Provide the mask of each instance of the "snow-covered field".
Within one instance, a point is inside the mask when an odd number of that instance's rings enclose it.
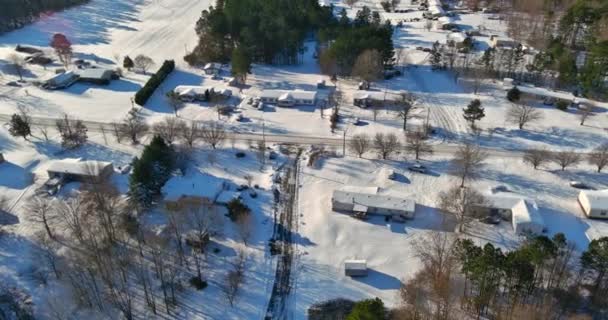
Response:
[[[368,154],[366,160],[350,157],[322,159],[316,168],[302,166],[296,238],[298,253],[290,312],[296,319],[305,319],[309,304],[333,297],[360,298],[378,296],[390,304],[396,301],[399,282],[412,276],[419,266],[412,245],[431,232],[450,232],[454,229],[444,224],[445,217],[436,210],[438,193],[449,188],[453,179],[445,172],[449,159],[442,155],[428,158],[425,162],[434,172],[430,175],[413,174],[405,170],[412,160],[402,155],[391,161],[374,160],[374,155]],[[116,68],[116,56],[146,54],[153,58],[159,67],[163,59],[174,59],[178,66],[144,107],[144,113],[150,123],[172,115],[173,111],[164,99],[164,93],[180,85],[224,85],[223,80],[213,80],[199,69],[187,66],[181,57],[197,43],[194,26],[202,10],[212,4],[212,0],[92,0],[89,4],[51,15],[29,26],[0,36],[0,115],[11,115],[22,105],[31,116],[55,118],[65,114],[82,120],[104,122],[120,121],[132,106],[131,97],[147,81],[148,75],[132,72],[106,86],[77,84],[65,90],[47,91],[30,84],[50,77],[58,67],[29,67],[23,78],[29,83],[21,87],[7,86],[7,82],[17,80],[4,60],[17,44],[39,46],[52,55],[48,43],[53,32],[63,32],[73,42],[77,58],[89,60],[102,67]],[[425,28],[425,22],[405,22],[394,33],[394,45],[407,51],[409,64],[402,77],[374,83],[374,90],[396,93],[405,90],[420,96],[419,119],[410,120],[407,126],[421,125],[428,112],[432,125],[439,129],[435,144],[475,139],[483,146],[508,150],[520,150],[532,146],[560,150],[589,150],[607,140],[608,107],[601,108],[581,127],[576,113],[563,111],[534,102],[545,118],[521,130],[504,120],[508,105],[501,83],[485,82],[477,96],[465,81],[448,72],[433,72],[426,63],[429,54],[415,49],[419,46],[430,47],[436,41],[445,42],[447,31]],[[218,284],[234,251],[243,245],[228,221],[224,233],[211,245],[222,249],[208,265],[210,287],[187,296],[187,306],[180,315],[186,318],[215,319],[261,319],[266,309],[274,275],[274,259],[270,258],[266,243],[272,231],[271,166],[261,173],[253,152],[245,160],[236,162],[231,146],[225,145],[214,156],[208,149],[197,152],[191,174],[176,182],[176,187],[187,189],[195,182],[224,180],[243,185],[245,173],[254,175],[254,182],[265,189],[257,199],[246,199],[254,210],[256,231],[247,247],[249,254],[247,280],[236,307],[229,307],[219,292]],[[143,147],[117,143],[111,135],[89,132],[89,144],[76,151],[61,151],[57,134],[51,129],[51,142],[45,142],[37,128],[30,142],[12,137],[5,126],[0,126],[0,150],[7,162],[0,164],[0,196],[8,199],[9,211],[15,213],[22,222],[9,228],[15,234],[0,240],[0,282],[24,287],[31,294],[41,316],[45,317],[45,299],[61,288],[39,286],[25,275],[35,261],[29,258],[36,247],[31,238],[36,230],[23,207],[25,201],[46,178],[45,169],[51,160],[73,157],[113,162],[116,167],[126,165]],[[393,132],[401,134],[402,123],[392,111],[382,110],[374,122],[372,112],[346,104],[341,109],[343,121],[335,134],[330,131],[328,110],[322,119],[320,109],[312,107],[255,109],[243,102],[269,88],[314,90],[321,76],[313,54],[315,42],[310,41],[302,64],[295,66],[255,65],[244,91],[233,88],[243,123],[224,116],[220,121],[238,131],[340,138],[358,133]],[[583,164],[563,172],[554,167],[534,170],[516,158],[490,157],[478,184],[481,191],[499,184],[538,201],[549,234],[562,232],[581,249],[586,248],[590,237],[608,236],[608,223],[584,218],[576,201],[577,190],[569,186],[570,181],[584,181],[599,189],[608,188],[608,177]],[[418,204],[415,218],[403,224],[386,222],[381,217],[363,221],[332,211],[330,200],[333,189],[348,185],[382,188],[385,192],[415,199]],[[504,222],[497,226],[479,224],[470,229],[471,236],[479,242],[489,241],[506,248],[513,247],[520,241],[509,224]],[[482,13],[456,16],[456,23],[473,28],[483,26],[489,34],[505,35],[505,26]],[[481,99],[487,116],[477,125],[485,129],[479,137],[473,138],[461,110],[473,99]],[[216,120],[217,112],[206,104],[189,103],[179,111],[179,117],[190,120]],[[354,280],[343,275],[343,261],[352,258],[368,259],[369,277]],[[421,12],[383,14],[379,0],[365,0],[347,11],[353,17],[358,8],[366,4],[394,22],[421,16]],[[349,100],[356,89],[356,81],[344,79],[337,84]],[[403,174],[401,181],[387,180],[384,174],[389,168]],[[121,191],[126,191],[127,177],[116,173],[114,180]],[[145,221],[151,224],[162,223],[162,213],[154,212]],[[488,45],[488,38],[479,38],[479,50]],[[338,9],[344,7],[340,0],[332,0]],[[362,125],[353,125],[354,118],[360,118]],[[237,147],[247,149],[247,145],[237,143]]]

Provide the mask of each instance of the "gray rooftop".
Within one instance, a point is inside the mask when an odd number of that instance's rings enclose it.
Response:
[[[378,208],[393,210],[403,210],[409,212],[415,212],[415,203],[413,200],[384,195],[360,193],[338,190],[334,190],[333,195],[333,200],[340,203],[354,203],[355,205],[359,205],[367,207]]]

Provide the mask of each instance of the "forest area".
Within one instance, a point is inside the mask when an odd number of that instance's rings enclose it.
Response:
[[[608,22],[608,2],[600,0],[532,0],[528,1],[512,0],[495,5],[506,23],[508,36],[515,40],[519,45],[511,48],[487,48],[480,60],[464,58],[458,66],[472,74],[480,72],[495,78],[509,77],[541,85],[574,92],[590,98],[605,99],[608,85]],[[481,1],[470,0],[465,2],[468,7],[474,10],[480,9]],[[435,51],[433,63],[446,65],[441,58],[443,52]],[[530,51],[527,45],[534,49]],[[529,60],[525,55],[531,55]],[[443,54],[449,58],[450,54]]]
[[[70,7],[88,2],[88,0],[1,0],[0,3],[0,26],[0,33],[6,32],[20,28],[38,19],[41,15],[50,11],[56,11],[65,9]]]

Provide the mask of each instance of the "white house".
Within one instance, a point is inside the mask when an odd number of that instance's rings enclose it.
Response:
[[[315,105],[317,100],[317,91],[291,90],[263,90],[260,95],[260,100],[264,103],[275,104],[282,107],[291,107],[297,105]]]
[[[368,271],[367,268],[367,264],[366,260],[346,260],[344,263],[344,271],[346,276],[352,276],[350,277],[359,276],[366,276]]]
[[[230,89],[218,87],[206,86],[177,86],[173,91],[178,94],[181,100],[189,102],[196,101],[207,101],[207,93],[209,96],[209,98],[214,97],[220,97],[224,99],[230,98],[232,96],[232,92]]]
[[[578,201],[586,216],[590,218],[595,218],[608,219],[608,189],[604,190],[584,190],[579,193]]]
[[[531,200],[525,200],[521,199],[511,210],[512,216],[512,223],[514,231],[518,234],[529,234],[538,235],[542,233],[544,229],[544,221],[535,202]]]
[[[396,101],[397,97],[395,94],[386,92],[376,91],[359,90],[353,93],[353,105],[358,106],[362,108],[366,108],[374,104],[379,104],[388,102],[392,102]]]
[[[345,211],[354,213],[383,215],[396,217],[396,219],[413,218],[415,213],[415,202],[410,199],[405,199],[386,195],[362,193],[340,190],[334,190],[332,198],[332,208],[336,211]]]

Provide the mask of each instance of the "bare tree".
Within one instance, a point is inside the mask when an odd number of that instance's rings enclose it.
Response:
[[[211,122],[206,126],[202,129],[201,136],[202,140],[206,143],[212,146],[213,150],[226,139],[227,135],[226,131],[222,125],[216,122]]]
[[[592,110],[593,112],[593,107],[591,106],[584,106],[580,108],[579,109],[579,113],[580,125],[583,126],[585,122],[589,117],[593,115]]]
[[[487,157],[487,153],[481,150],[479,146],[468,143],[466,143],[458,149],[450,163],[450,167],[449,172],[461,179],[460,187],[464,187],[465,181],[476,179],[479,175],[479,168]]]
[[[359,78],[364,81],[368,83],[378,80],[382,78],[384,69],[381,55],[379,51],[374,49],[369,49],[362,52],[357,58],[353,67],[352,75]]]
[[[150,57],[149,57],[145,55],[141,54],[135,57],[133,62],[135,67],[143,71],[144,74],[147,74],[147,70],[156,64],[155,63]]]
[[[257,142],[257,156],[258,160],[260,163],[260,168],[261,172],[263,170],[266,163],[266,145],[265,140],[261,140]]]
[[[551,159],[551,153],[545,149],[529,149],[524,152],[523,159],[523,161],[532,165],[534,169],[536,169],[543,164],[549,162]]]
[[[135,144],[139,143],[140,137],[144,135],[148,130],[148,126],[145,122],[141,114],[141,108],[132,107],[129,112],[122,122],[117,125],[117,134],[123,137],[128,137],[134,145]]]
[[[399,95],[399,98],[396,104],[398,108],[397,114],[397,118],[402,119],[403,123],[403,129],[405,132],[408,119],[416,118],[418,116],[411,113],[417,109],[415,105],[416,101],[416,96],[411,93],[405,92]]]
[[[383,158],[381,159],[386,159],[392,154],[398,151],[401,146],[401,144],[396,134],[392,133],[387,134],[381,133],[377,133],[374,137],[374,146],[377,150],[378,154]]]
[[[12,66],[19,77],[21,82],[22,80],[23,82],[23,75],[26,65],[27,65],[23,57],[15,53],[12,53],[7,56],[7,60],[11,66]]]
[[[370,137],[366,134],[361,133],[363,134],[355,134],[348,142],[348,147],[350,151],[355,153],[361,158],[363,154],[369,150],[371,146],[371,142]]]
[[[28,212],[28,221],[39,224],[43,226],[46,233],[51,240],[56,240],[55,235],[52,230],[52,224],[57,221],[57,216],[54,211],[53,206],[50,200],[44,198],[34,197],[28,201],[26,205],[26,209]]]
[[[236,224],[238,231],[239,234],[246,247],[253,233],[253,219],[251,214],[241,214],[236,217]]]
[[[513,103],[507,113],[507,121],[518,125],[519,129],[523,130],[524,126],[529,123],[541,120],[543,116],[541,111],[531,106],[523,104],[517,103]]]
[[[439,206],[441,210],[454,215],[458,223],[458,228],[459,232],[465,231],[466,226],[476,217],[475,209],[477,207],[482,207],[487,204],[487,201],[482,194],[471,188],[467,188],[459,186],[453,186],[447,191],[440,193]]]
[[[177,116],[178,112],[178,110],[182,108],[184,104],[180,97],[178,93],[172,90],[166,93],[166,98],[168,103],[171,107],[173,110],[175,115]]]
[[[567,167],[576,165],[581,162],[581,155],[573,150],[567,151],[558,151],[553,153],[551,158],[553,162],[560,166],[561,170],[564,171]]]
[[[428,31],[429,31],[433,28],[434,22],[431,20],[427,20],[424,25],[425,29]]]
[[[429,155],[433,154],[433,149],[432,145],[428,142],[426,138],[426,134],[422,131],[414,131],[416,132],[411,132],[407,134],[406,139],[407,137],[405,149],[410,152],[414,153],[416,160],[419,160],[421,155]]]
[[[184,122],[180,122],[180,127],[178,130],[182,139],[186,142],[187,146],[192,149],[195,143],[201,138],[202,134],[202,129],[200,124],[193,120],[188,124]]]
[[[154,134],[160,136],[163,140],[169,144],[173,144],[180,134],[180,130],[186,125],[184,122],[173,117],[166,117],[160,122],[153,125],[152,130]]]
[[[605,143],[600,146],[596,148],[590,153],[589,154],[587,159],[588,163],[596,166],[597,167],[597,171],[598,173],[602,171],[602,169],[608,165],[608,143]]]
[[[48,127],[44,125],[42,125],[38,127],[38,129],[43,137],[45,141],[45,142],[49,142],[49,134]]]
[[[88,138],[87,133],[88,129],[81,120],[69,120],[67,114],[65,114],[63,119],[56,121],[56,125],[57,129],[61,136],[62,140],[62,147],[66,149],[74,149],[80,147],[86,143]]]
[[[226,299],[227,299],[231,306],[234,306],[240,287],[244,281],[245,267],[246,259],[246,255],[243,249],[238,249],[236,258],[231,264],[231,268],[228,272],[226,276],[225,281],[220,288]]]

